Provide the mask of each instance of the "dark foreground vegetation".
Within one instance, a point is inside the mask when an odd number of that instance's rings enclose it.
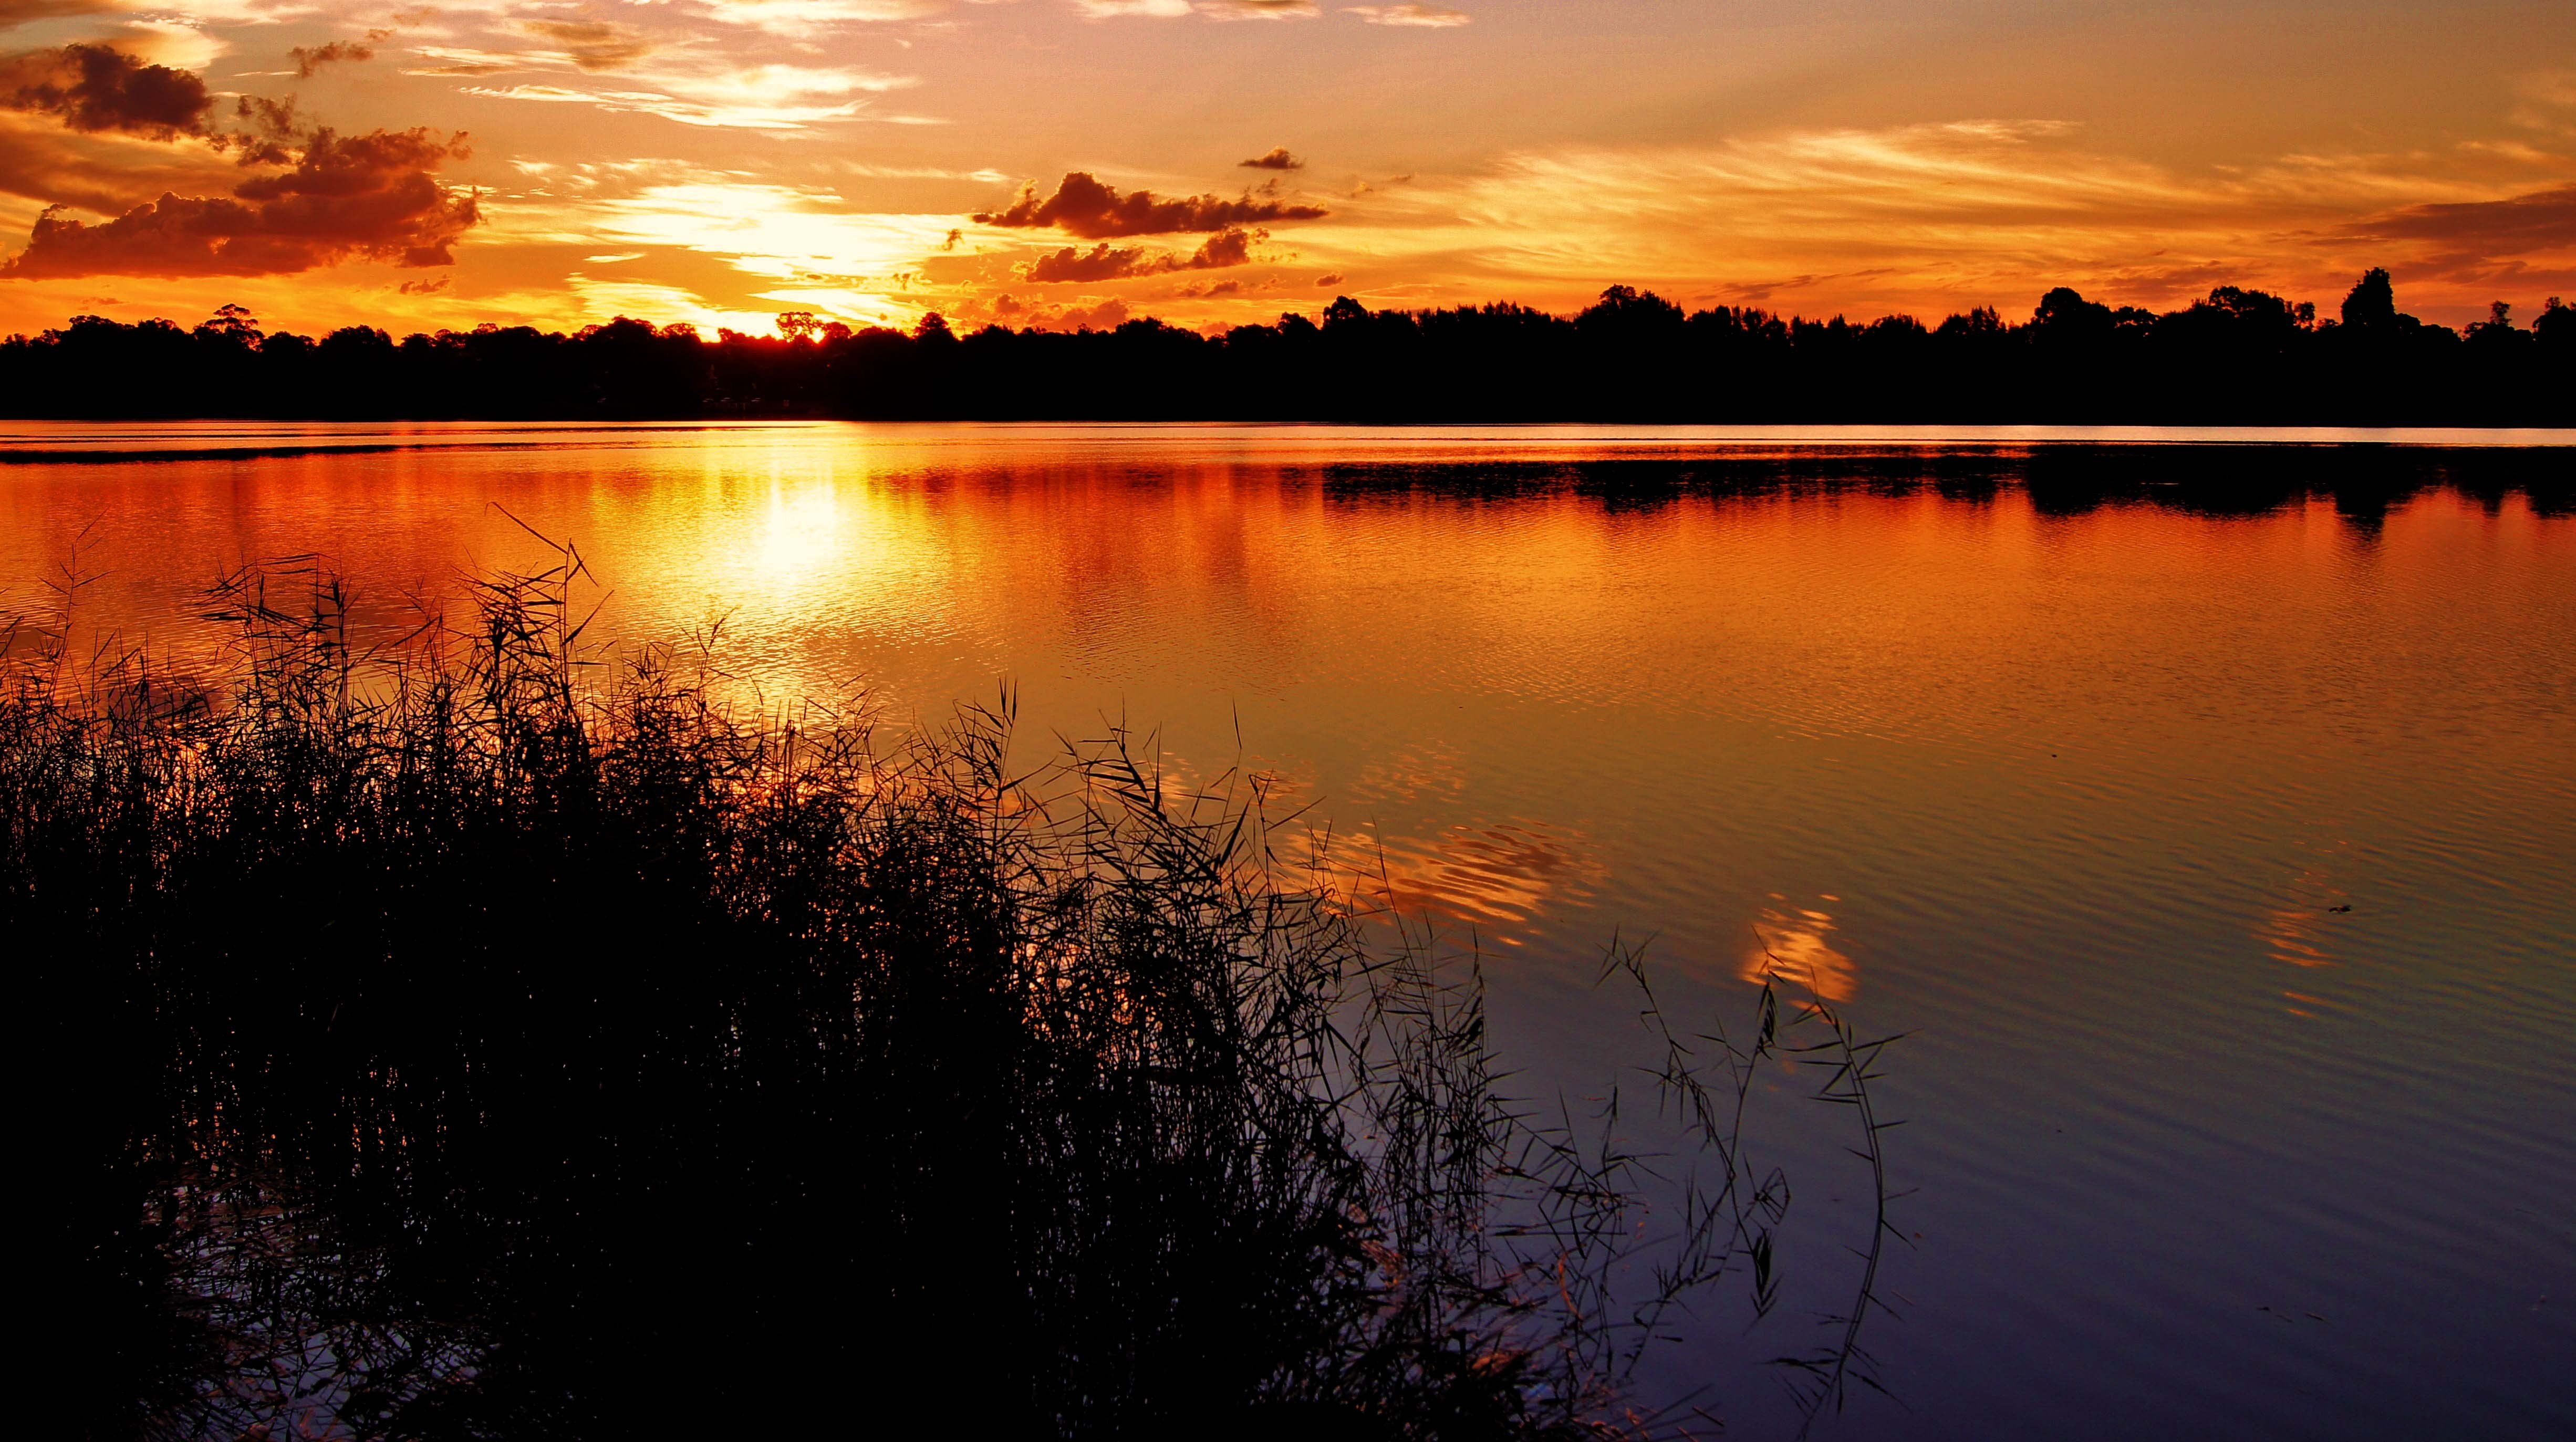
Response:
[[[67,657],[58,632],[19,628],[0,723],[0,915],[23,1069],[20,1423],[47,1436],[549,1438],[730,1434],[1478,1438],[1650,1435],[1699,1415],[1642,1410],[1627,1385],[1637,1355],[1715,1285],[1766,1310],[1786,1189],[1737,1150],[1754,1064],[1803,1051],[1876,1170],[1862,1046],[1822,1006],[1761,1006],[1743,1042],[1668,1033],[1652,1006],[1629,1118],[1508,1105],[1499,1090],[1472,970],[1358,912],[1250,797],[1179,790],[1111,742],[1034,779],[1006,773],[1004,716],[971,712],[949,733],[881,748],[847,715],[736,716],[672,653],[592,668],[567,617],[570,556],[560,571],[488,585],[477,617],[359,654],[337,589],[309,573],[241,576],[220,597],[240,650],[219,684],[178,685],[130,661]],[[1851,1307],[1785,1373],[1824,1407],[1855,1377],[1868,1272]],[[1668,1136],[1667,1167],[1623,1138]],[[1644,970],[1614,948],[1621,986],[1643,988]]]
[[[2554,300],[2525,327],[2500,303],[2488,320],[2458,331],[2399,312],[2387,272],[2370,271],[2325,320],[2312,304],[2229,285],[2170,313],[2097,304],[2064,287],[2049,292],[2023,323],[1982,308],[1928,325],[1904,315],[1858,324],[1722,306],[1690,313],[1658,296],[1618,286],[1573,318],[1510,304],[1376,313],[1345,297],[1321,313],[1207,335],[1140,318],[1104,332],[1048,333],[991,327],[960,337],[935,314],[910,333],[781,316],[779,338],[621,320],[568,335],[494,326],[395,338],[360,325],[319,338],[264,332],[234,306],[197,328],[78,317],[63,328],[0,343],[0,412],[20,417],[545,418],[1195,419],[1357,421],[1961,422],[2576,425],[2576,309]]]

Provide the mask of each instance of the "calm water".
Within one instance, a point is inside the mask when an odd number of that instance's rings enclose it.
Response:
[[[1737,1008],[1763,947],[1810,971],[1868,1032],[1906,1032],[1881,1091],[1909,1246],[1888,1263],[1898,1319],[1868,1337],[1895,1402],[1863,1393],[1830,1432],[1847,1436],[2563,1437],[2576,1429],[2576,530],[2576,517],[2493,486],[2333,495],[2339,473],[2386,474],[2386,450],[2055,449],[2038,433],[1135,428],[10,426],[1,433],[0,610],[47,611],[46,576],[79,572],[75,619],[186,666],[205,659],[199,589],[242,561],[315,551],[356,582],[378,627],[456,600],[466,571],[532,565],[543,551],[513,520],[577,543],[606,591],[598,632],[617,643],[678,637],[722,617],[719,657],[741,685],[773,700],[865,687],[896,724],[1016,685],[1030,755],[1124,717],[1185,777],[1260,768],[1383,861],[1400,898],[1486,950],[1502,1039],[1535,1090],[1594,1087],[1635,1023],[1591,978],[1611,931],[1646,933],[1678,1007]],[[1788,1412],[1761,1358],[1812,1344],[1798,1311],[1832,1306],[1853,1265],[1835,1244],[1862,1202],[1828,1107],[1802,1110],[1784,1075],[1768,1137],[1799,1185],[1791,1307],[1751,1332],[1714,1320],[1664,1362],[1664,1384],[1709,1383],[1738,1435],[1777,1435]],[[2163,504],[2154,482],[2219,467],[2243,478],[2218,508]],[[2065,433],[2058,439],[2228,441],[2226,434]]]

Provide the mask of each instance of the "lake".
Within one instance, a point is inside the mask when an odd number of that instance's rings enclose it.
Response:
[[[541,536],[572,541],[598,581],[593,636],[610,648],[704,636],[745,704],[859,696],[895,729],[1013,690],[1027,760],[1124,725],[1187,782],[1262,771],[1407,907],[1483,955],[1499,1042],[1530,1096],[1591,1096],[1636,1047],[1634,1003],[1595,984],[1604,943],[1643,936],[1670,1010],[1738,1015],[1767,953],[1808,979],[1869,1035],[1900,1033],[1878,1089],[1899,1230],[1867,1341],[1883,1381],[1819,1431],[1849,1437],[2550,1437],[2576,1424],[2576,548],[2573,434],[2260,433],[1969,429],[149,425],[0,423],[0,612],[71,616],[86,644],[114,636],[183,671],[214,664],[204,587],[241,564],[312,553],[357,587],[362,625],[388,638],[463,600],[468,575],[544,564]],[[1656,1387],[1701,1387],[1738,1436],[1786,1435],[1796,1416],[1765,1358],[1798,1348],[1851,1284],[1870,1199],[1837,1114],[1784,1070],[1760,1135],[1797,1186],[1788,1301],[1762,1324],[1712,1314],[1654,1364]]]

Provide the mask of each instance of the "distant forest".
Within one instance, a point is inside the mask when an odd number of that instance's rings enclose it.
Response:
[[[197,327],[81,316],[57,330],[0,341],[0,413],[21,418],[631,419],[829,417],[880,419],[1190,419],[1339,421],[1954,422],[2576,425],[2576,309],[2555,299],[2525,328],[2499,303],[2488,320],[2455,331],[2399,312],[2387,271],[2370,270],[2329,318],[2271,293],[2225,285],[2174,312],[2108,307],[2059,287],[2021,324],[1983,307],[1929,326],[1904,315],[1858,324],[1722,306],[1690,312],[1652,293],[1617,285],[1572,318],[1507,303],[1449,309],[1372,311],[1345,296],[1322,312],[1208,335],[1141,318],[1109,330],[1054,333],[990,327],[961,336],[935,314],[908,333],[782,314],[775,337],[620,319],[569,334],[495,325],[395,338],[358,325],[319,338],[266,331],[233,305]]]

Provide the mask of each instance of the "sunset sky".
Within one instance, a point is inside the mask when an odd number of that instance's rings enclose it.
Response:
[[[2455,324],[2504,299],[2527,321],[2548,294],[2576,295],[2576,5],[2564,0],[1487,0],[1348,6],[1325,0],[693,0],[328,6],[284,0],[0,0],[0,333],[38,330],[78,313],[194,320],[237,301],[271,327],[573,325],[619,316],[765,329],[782,309],[905,326],[934,308],[964,323],[1095,325],[1146,313],[1192,327],[1263,321],[1349,294],[1376,308],[1505,299],[1569,310],[1611,281],[1651,287],[1679,301],[1861,317],[1994,305],[2019,318],[2056,282],[2111,302],[2170,307],[2225,280],[2277,288],[2328,313],[2361,268],[2388,265],[2403,309]]]

